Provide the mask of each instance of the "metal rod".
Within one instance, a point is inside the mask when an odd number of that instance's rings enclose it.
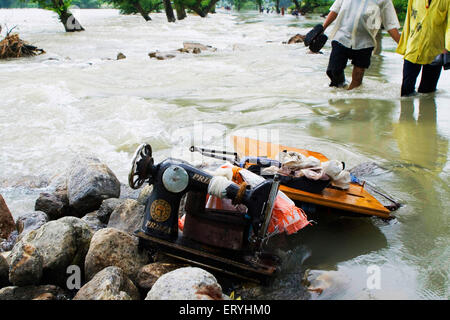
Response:
[[[228,161],[238,166],[239,166],[239,157],[237,153],[236,152],[222,151],[215,150],[203,148],[196,147],[191,145],[190,149],[191,153],[196,151],[205,156],[209,157]],[[227,157],[224,155],[232,155],[235,157],[232,159],[229,157]]]
[[[205,153],[220,154],[233,155],[237,159],[239,158],[237,152],[233,152],[227,151],[218,150],[203,148],[192,146],[190,148],[191,153],[192,152],[197,151],[201,153]]]
[[[398,208],[402,206],[402,205],[399,201],[394,199],[386,194],[380,191],[379,190],[377,186],[372,183],[371,183],[368,181],[364,180],[362,183],[362,185],[363,189],[366,183],[370,188],[371,190],[372,191],[383,197],[394,204]]]
[[[261,240],[261,244],[262,246],[262,242],[266,236],[270,221],[271,221],[274,206],[275,202],[278,192],[280,183],[278,174],[276,174],[273,179],[273,181],[268,200],[266,204],[266,208],[265,208],[263,225],[262,225],[258,236]]]

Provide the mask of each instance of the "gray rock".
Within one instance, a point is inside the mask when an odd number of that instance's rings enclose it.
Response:
[[[125,200],[126,199],[110,198],[103,201],[98,211],[97,212],[97,216],[99,220],[103,223],[108,224],[110,217],[111,214],[118,205],[122,204]]]
[[[163,275],[179,268],[185,267],[187,265],[167,263],[156,262],[143,266],[139,271],[137,278],[137,286],[142,289],[146,290],[147,293],[152,287],[157,280]]]
[[[122,269],[114,266],[110,266],[102,270],[98,273],[87,283],[79,290],[73,300],[138,300],[141,298],[138,290]]]
[[[38,249],[43,259],[43,281],[52,284],[66,285],[67,275],[67,267],[71,265],[78,265],[81,269],[84,265],[84,260],[93,234],[86,222],[76,217],[65,217],[58,220],[46,223],[42,227],[27,234],[16,244],[13,250],[18,246],[19,252],[22,244],[30,244]]]
[[[17,230],[14,230],[9,236],[7,239],[1,239],[0,237],[0,252],[5,251],[11,251],[13,247],[16,243],[18,238],[18,234]]]
[[[59,287],[52,285],[43,285],[39,286],[29,286],[23,287],[11,286],[0,289],[0,300],[69,300],[70,296],[68,292],[64,290]]]
[[[0,238],[7,239],[10,235],[12,232],[16,230],[14,220],[10,211],[2,195],[0,195]]]
[[[148,53],[150,58],[155,58],[158,60],[165,60],[177,57],[178,51],[173,51],[161,52],[157,51],[155,52]]]
[[[66,168],[62,171],[64,171],[64,173],[60,173],[50,178],[49,188],[55,191],[63,191],[67,192],[67,173],[68,169]]]
[[[189,50],[193,51],[195,50],[202,51],[215,51],[218,49],[208,45],[204,45],[200,43],[192,42],[185,42],[183,43],[183,47],[185,50]]]
[[[153,185],[146,184],[142,189],[137,200],[139,202],[144,205],[146,205],[147,201],[148,198],[153,190]]]
[[[49,218],[44,212],[40,211],[33,211],[35,212],[30,212],[22,214],[17,218],[16,223],[16,227],[19,234],[19,240],[24,236],[30,232],[38,229],[43,225],[48,222]]]
[[[9,271],[9,266],[7,261],[5,257],[2,256],[4,255],[0,255],[0,288],[1,288],[8,285],[9,283],[8,273]]]
[[[38,249],[29,243],[22,243],[19,245],[14,247],[10,255],[9,280],[14,286],[20,286],[37,285],[40,283],[43,273],[43,259]]]
[[[85,221],[88,225],[89,227],[94,233],[99,230],[106,227],[107,225],[101,222],[98,217],[97,212],[98,211],[94,211],[85,215],[81,220]]]
[[[69,216],[74,214],[73,208],[69,204],[67,190],[62,190],[58,190],[53,193],[40,193],[39,197],[35,203],[35,211],[41,211],[47,214],[50,220],[56,220],[60,218],[65,216]]]
[[[96,232],[92,238],[88,253],[87,252],[85,263],[85,275],[87,280],[92,279],[96,273],[109,266],[116,266],[122,269],[133,282],[135,282],[138,272],[143,265],[147,264],[149,260],[147,252],[138,250],[138,239],[125,232],[112,228],[105,228]]]
[[[291,44],[296,43],[300,43],[304,42],[305,36],[306,35],[297,34],[293,36],[288,40],[288,42],[286,43]]]
[[[140,192],[140,190],[138,189],[133,189],[127,184],[121,183],[120,199],[132,199],[137,200],[139,196]]]
[[[222,293],[222,289],[215,277],[210,273],[202,269],[195,267],[187,267],[185,268],[180,268],[165,274],[158,279],[155,283],[145,299],[146,300],[222,300],[228,298]]]
[[[132,234],[133,232],[137,230],[142,226],[144,215],[144,211],[145,207],[137,201],[132,199],[126,199],[124,202],[115,208],[111,215],[108,223],[108,227],[118,229]]]
[[[72,163],[67,181],[68,191],[69,205],[76,209],[78,216],[81,216],[87,213],[98,210],[103,200],[110,198],[118,198],[120,195],[120,183],[115,175],[105,164],[101,163],[99,159],[91,156],[83,156],[79,155]]]

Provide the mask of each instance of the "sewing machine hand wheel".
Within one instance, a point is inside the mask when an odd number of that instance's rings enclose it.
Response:
[[[132,166],[128,176],[128,180],[129,186],[133,189],[137,189],[141,187],[147,179],[151,178],[151,169],[153,165],[154,161],[152,154],[152,147],[148,144],[141,144],[137,149],[134,154],[132,162]]]

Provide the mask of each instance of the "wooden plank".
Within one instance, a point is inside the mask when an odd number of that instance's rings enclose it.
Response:
[[[391,218],[390,211],[386,208],[376,199],[361,186],[351,182],[349,190],[340,190],[332,188],[325,188],[321,194],[317,194],[291,188],[284,186],[279,187],[291,199],[319,205],[362,214],[378,216],[384,218]],[[236,152],[238,153],[240,157],[247,156],[257,156],[261,157],[265,156],[269,158],[274,159],[282,150],[295,151],[303,154],[306,156],[313,156],[317,158],[321,161],[328,161],[327,157],[320,153],[302,149],[285,146],[278,144],[274,144],[244,137],[232,136],[231,138]]]

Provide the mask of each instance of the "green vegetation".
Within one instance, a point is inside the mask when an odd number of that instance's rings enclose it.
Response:
[[[154,12],[159,12],[163,9],[163,4],[162,0],[103,0],[103,2],[113,5],[113,7],[119,9],[122,14],[134,14],[138,13],[142,15],[143,18],[147,21],[151,20],[149,13]]]
[[[10,8],[39,7],[57,12],[62,22],[66,19],[71,5],[81,8],[99,8],[104,4],[108,4],[120,10],[121,14],[141,14],[145,20],[150,21],[149,13],[165,10],[169,22],[174,22],[175,18],[173,14],[173,9],[175,9],[178,21],[187,17],[186,12],[193,12],[202,17],[206,17],[208,13],[214,12],[216,4],[218,0],[108,0],[0,0],[0,8]],[[292,10],[297,9],[301,15],[312,13],[321,14],[327,14],[334,0],[222,0],[221,5],[229,6],[238,11],[253,10],[260,10],[263,8],[273,8],[279,13],[281,7]],[[393,3],[399,17],[399,21],[403,23],[406,13],[408,0],[393,0]],[[74,18],[69,18],[70,22]]]
[[[215,8],[215,6],[218,1],[219,0],[179,0],[182,1],[187,9],[191,10],[197,14],[202,17],[206,17],[208,13],[212,12]]]
[[[316,13],[321,14],[328,13],[329,9],[334,1],[330,0],[302,0],[304,1],[300,1],[300,8],[299,12],[302,14],[312,13]]]
[[[20,8],[27,7],[27,4],[22,2],[18,0],[0,0],[0,8]]]
[[[38,1],[20,0],[0,0],[0,8],[35,8],[39,6]],[[75,5],[80,8],[100,8],[101,4],[105,1],[101,0],[72,0],[70,4]]]
[[[72,5],[76,6],[82,9],[93,8],[98,9],[96,8],[100,8],[103,1],[93,0],[72,0]]]
[[[72,4],[72,0],[29,0],[28,2],[32,4],[37,4],[39,8],[50,10],[56,12],[61,22],[64,26],[66,32],[84,31],[84,29],[70,11],[69,8]]]
[[[397,13],[400,23],[403,24],[406,16],[408,4],[408,1],[406,0],[393,0],[393,3]]]

